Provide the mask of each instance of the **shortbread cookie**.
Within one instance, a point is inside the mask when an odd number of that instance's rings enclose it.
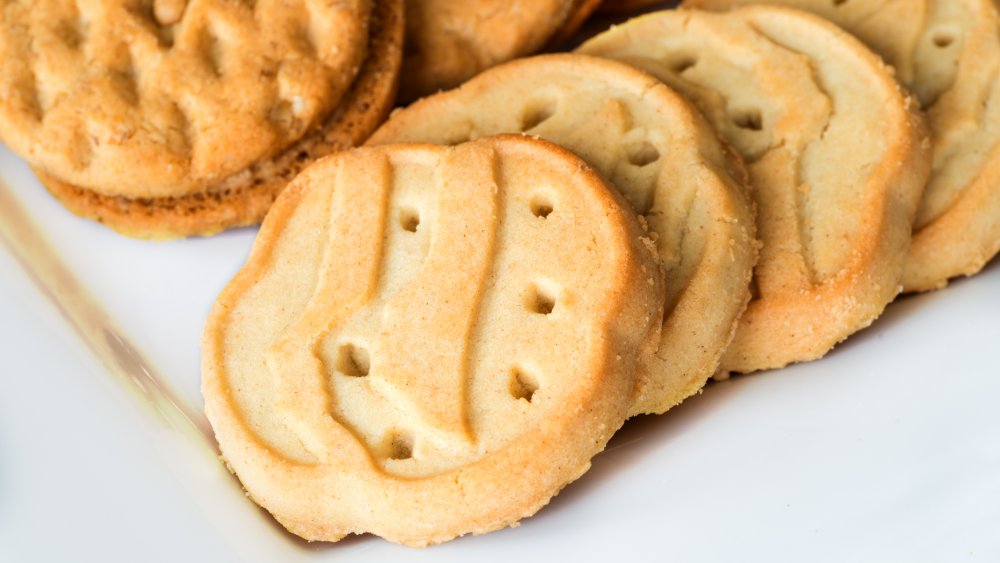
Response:
[[[59,180],[106,195],[134,198],[180,196],[199,192],[283,151],[318,125],[340,104],[365,56],[371,0],[348,0],[332,3],[320,0],[240,2],[220,0],[111,0],[84,3],[76,0],[37,0],[33,2],[5,2],[0,17],[0,139],[36,168]]]
[[[376,0],[371,20],[368,56],[340,106],[317,131],[312,132],[274,158],[254,164],[251,168],[201,192],[178,197],[136,199],[103,195],[93,191],[73,186],[36,170],[36,174],[49,191],[65,206],[78,215],[101,222],[128,236],[157,239],[214,234],[225,229],[259,223],[281,189],[307,165],[318,158],[362,143],[385,118],[394,102],[402,52],[403,24],[403,0]]]
[[[374,533],[396,542],[420,546],[512,525],[545,505],[562,487],[580,476],[628,414],[638,358],[655,351],[663,305],[663,274],[652,244],[623,200],[577,157],[554,145],[525,137],[494,137],[451,148],[426,145],[398,145],[350,150],[317,162],[290,184],[267,216],[246,266],[220,295],[203,334],[203,388],[207,413],[226,459],[253,498],[293,532],[308,539],[335,541],[350,533]]]
[[[755,294],[721,363],[721,373],[754,371],[819,358],[847,336],[871,323],[897,294],[915,212],[929,172],[929,139],[917,107],[898,86],[887,67],[859,42],[829,22],[788,8],[757,6],[721,14],[692,11],[663,11],[632,20],[584,44],[580,51],[626,61],[648,71],[689,97],[747,161],[758,212],[757,228],[764,246],[754,275]]]
[[[895,67],[898,78],[917,95],[928,115],[934,150],[933,172],[920,207],[903,279],[905,291],[923,291],[945,286],[950,278],[978,273],[1000,250],[1000,17],[995,0],[853,0],[833,3],[828,0],[766,0],[802,8],[832,20],[860,38]],[[689,0],[689,5],[717,9],[750,3],[750,0]]]
[[[633,414],[663,412],[699,390],[715,371],[749,298],[749,282],[755,258],[754,218],[741,162],[717,140],[714,132],[688,103],[653,77],[622,63],[579,55],[546,55],[511,62],[487,71],[460,87],[425,99],[394,113],[368,143],[421,142],[448,144],[497,133],[524,132],[565,146],[586,160],[614,184],[647,220],[667,269],[666,313],[658,353],[641,367]]]
[[[410,101],[445,88],[452,88],[490,66],[538,51],[579,12],[581,0],[406,0],[407,35],[400,96],[403,101]]]

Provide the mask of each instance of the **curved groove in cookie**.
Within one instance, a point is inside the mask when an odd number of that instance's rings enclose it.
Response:
[[[411,409],[433,429],[459,441],[474,441],[467,420],[466,388],[468,377],[469,339],[493,259],[493,250],[496,238],[499,199],[495,155],[487,149],[468,147],[449,154],[443,164],[445,171],[437,195],[437,219],[429,250],[418,277],[384,304],[381,350],[392,355],[386,359],[385,369],[374,375],[384,392],[389,392]],[[439,304],[429,314],[423,308],[428,301]],[[440,272],[461,271],[464,275],[441,277]],[[412,340],[415,334],[422,335],[422,346]]]
[[[385,231],[385,208],[392,182],[389,161],[384,159],[363,169],[339,167],[334,184],[361,183],[369,187],[373,204],[357,208],[351,204],[349,189],[332,190],[327,231],[327,242],[317,287],[305,310],[276,340],[267,355],[267,364],[274,378],[275,394],[275,409],[299,435],[308,450],[320,459],[326,459],[332,454],[336,438],[343,435],[344,426],[330,416],[332,399],[327,391],[328,372],[316,351],[319,340],[336,328],[371,299],[377,287],[381,258],[384,251],[381,234]],[[345,257],[355,256],[349,276],[343,276],[341,270]],[[376,372],[380,357],[369,358],[369,374]]]

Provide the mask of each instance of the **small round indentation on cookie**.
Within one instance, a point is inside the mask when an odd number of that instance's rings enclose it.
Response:
[[[554,206],[550,198],[544,195],[536,195],[531,199],[530,206],[531,212],[536,218],[545,219],[554,211]]]
[[[660,153],[652,143],[645,141],[635,143],[628,147],[628,161],[633,165],[639,167],[643,167],[655,162],[660,159]]]
[[[394,460],[403,460],[412,459],[414,443],[413,438],[408,432],[397,430],[390,432],[386,439],[386,449],[388,458]]]
[[[752,131],[761,131],[763,127],[763,116],[761,110],[756,108],[742,108],[731,111],[730,116],[734,124],[739,128]]]
[[[847,4],[848,0],[833,0],[832,2],[835,7],[839,7],[843,6]]]
[[[400,211],[399,222],[404,231],[413,233],[417,232],[420,222],[419,212],[417,210],[410,208],[405,208]]]
[[[681,74],[697,65],[698,61],[698,57],[696,55],[688,53],[674,53],[667,62],[669,69],[676,74]]]
[[[556,305],[555,293],[549,289],[538,284],[534,284],[529,287],[526,295],[525,304],[528,310],[535,314],[546,315],[550,315],[553,311]]]
[[[937,47],[943,49],[949,47],[954,43],[955,39],[954,35],[948,31],[937,31],[932,37],[933,44]]]
[[[227,55],[225,47],[220,39],[211,28],[207,26],[201,30],[201,34],[199,38],[199,45],[202,62],[211,75],[215,77],[221,77],[226,73],[227,65]]]
[[[555,115],[558,108],[557,100],[551,99],[539,99],[530,103],[525,109],[522,114],[521,123],[521,131],[528,131],[535,128]]]
[[[339,348],[336,367],[339,372],[350,377],[364,377],[369,374],[370,366],[370,356],[368,350],[361,346],[350,343],[344,343]]]
[[[76,49],[82,45],[85,39],[85,23],[78,18],[74,18],[56,22],[53,28],[55,34],[65,45],[71,49]]]
[[[537,380],[531,375],[519,368],[515,367],[511,373],[509,391],[512,397],[517,400],[524,400],[530,403],[539,387]]]

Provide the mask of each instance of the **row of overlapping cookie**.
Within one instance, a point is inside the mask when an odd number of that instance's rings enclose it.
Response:
[[[224,452],[253,497],[301,536],[328,540],[368,531],[417,546],[508,525],[532,513],[581,472],[628,415],[664,411],[698,391],[713,373],[748,372],[816,358],[875,318],[903,287],[918,292],[980,269],[1000,247],[1000,184],[997,180],[996,64],[999,56],[996,8],[991,0],[889,2],[783,0],[831,18],[858,35],[895,67],[896,76],[921,102],[914,103],[877,56],[839,29],[802,13],[767,7],[719,15],[690,11],[657,13],[615,29],[581,46],[578,55],[550,55],[510,63],[396,113],[368,144],[420,141],[460,146],[454,150],[404,147],[352,151],[304,173],[272,213],[248,266],[221,298],[205,332],[205,401]],[[273,3],[151,2],[148,10],[108,10],[106,21],[80,14],[61,1],[7,7],[2,46],[5,140],[35,166],[49,189],[72,210],[141,237],[199,234],[258,221],[280,190],[310,162],[364,141],[390,108],[401,57],[403,3],[381,0],[280,8]],[[585,2],[552,2],[546,24],[517,22],[542,38],[515,38],[489,18],[459,34],[427,34],[429,17],[447,29],[447,6],[408,7],[411,60],[451,68],[445,81],[420,85],[415,72],[409,97],[519,53],[480,54],[510,41],[535,50],[594,7]],[[628,203],[601,196],[611,188],[555,146],[524,139],[468,140],[521,131],[571,149],[623,194]],[[643,215],[666,273],[659,275],[628,205]],[[752,1],[688,0],[693,7],[723,9]],[[656,353],[639,354],[651,337]]]
[[[267,221],[249,265],[223,295],[206,329],[205,395],[223,450],[251,493],[293,531],[311,539],[335,540],[346,534],[368,532],[416,546],[507,526],[530,514],[579,474],[628,415],[663,412],[698,391],[712,375],[772,368],[821,357],[840,341],[871,323],[899,293],[940,287],[955,275],[976,273],[998,250],[1000,183],[995,180],[994,67],[972,56],[1000,62],[998,17],[992,2],[927,2],[929,18],[910,22],[895,4],[835,3],[834,7],[799,0],[862,34],[892,20],[899,35],[870,37],[896,70],[843,29],[806,12],[768,5],[721,13],[691,10],[659,12],[631,21],[583,44],[576,53],[523,59],[486,71],[457,89],[431,96],[393,114],[363,148],[326,161],[298,179]],[[270,392],[278,396],[267,423],[245,424],[239,405],[267,405]],[[628,217],[628,206],[643,219],[664,270],[662,281],[644,248],[642,228]],[[523,133],[570,149],[610,183],[597,186],[588,167],[552,145],[504,133]],[[269,303],[279,303],[284,318],[262,331],[256,321]],[[751,2],[691,1],[713,10]],[[603,191],[618,191],[628,202],[593,196]],[[247,347],[244,334],[259,334],[260,342]]]

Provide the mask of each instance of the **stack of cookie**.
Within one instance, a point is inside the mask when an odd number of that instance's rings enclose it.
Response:
[[[402,52],[403,0],[351,0],[340,2],[229,2],[221,0],[186,0],[106,1],[97,6],[78,6],[75,0],[44,0],[36,2],[4,4],[0,17],[0,139],[29,162],[50,192],[75,213],[104,223],[125,234],[149,239],[211,234],[230,227],[258,223],[284,185],[308,163],[324,155],[362,142],[385,117],[394,101]]]
[[[977,272],[1000,248],[1000,186],[989,156],[1000,149],[1000,130],[993,126],[998,15],[990,0],[926,0],[926,22],[893,2],[784,0],[835,19],[867,40],[895,69],[849,32],[809,12],[777,6],[730,7],[750,0],[688,0],[720,12],[685,9],[648,14],[593,38],[572,54],[545,55],[495,66],[462,85],[395,112],[363,146],[322,161],[295,180],[268,216],[247,265],[221,296],[205,328],[204,389],[208,412],[227,460],[255,499],[292,531],[309,539],[334,541],[350,533],[372,533],[409,545],[425,545],[513,524],[534,512],[583,471],[627,417],[641,413],[661,413],[699,392],[709,379],[816,359],[875,319],[900,292],[940,287],[952,276]],[[897,35],[872,32],[882,19],[893,19]],[[990,56],[987,70],[970,63],[971,52]]]

